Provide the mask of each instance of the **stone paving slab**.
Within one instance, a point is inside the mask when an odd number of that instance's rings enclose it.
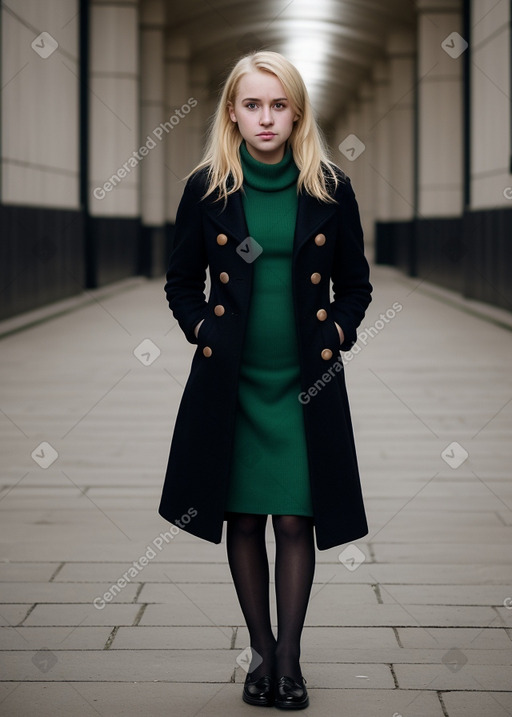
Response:
[[[410,474],[410,459],[403,459],[403,465],[393,460],[393,466],[377,476],[380,480],[366,481],[363,486],[364,494],[371,498],[404,498],[404,505],[410,500],[412,504],[417,498],[430,499],[438,503],[438,510],[442,511],[442,506],[448,500],[456,501],[458,496],[462,495],[464,499],[473,498],[481,498],[489,501],[493,494],[489,488],[495,489],[488,480],[486,485],[477,479],[464,478],[456,480],[452,477],[442,477],[437,474],[438,466],[427,473],[423,468],[419,473],[418,478],[414,480],[408,479],[401,480],[399,484],[391,482],[398,472]],[[374,474],[379,466],[367,466],[365,471],[364,461],[360,461],[365,472]],[[382,471],[382,459],[378,459],[378,463]],[[499,505],[503,505],[499,497],[497,498]],[[494,480],[494,485],[498,481]]]
[[[232,580],[227,562],[205,563],[198,565],[179,564],[168,562],[158,562],[158,556],[142,570],[139,577],[141,581],[149,583],[167,583],[170,576],[174,582],[201,582],[205,583],[218,582],[232,584]],[[55,577],[55,582],[99,582],[116,580],[131,567],[133,563],[73,563],[67,562]]]
[[[331,564],[325,565],[317,564],[316,573],[316,581],[321,582],[359,582],[393,584],[413,584],[454,585],[488,584],[505,585],[510,582],[510,571],[504,569],[502,565],[495,566],[490,561],[483,564],[465,564],[448,563],[436,565],[408,564],[361,564],[353,573],[344,569],[340,573],[336,565]]]
[[[26,717],[27,710],[37,711],[38,717],[54,717],[56,710],[75,717],[138,717],[151,707],[151,717],[224,717],[235,714],[244,717],[254,715],[254,708],[242,702],[240,684],[194,684],[192,690],[189,684],[150,683],[142,682],[133,683],[71,682],[64,683],[15,683],[11,685],[0,685],[0,705],[10,717]],[[402,714],[408,717],[443,717],[441,705],[435,693],[414,691],[357,689],[319,689],[311,688],[310,693],[311,706],[306,714],[315,715],[368,715],[372,717],[389,717],[395,714]],[[467,717],[482,717],[486,712],[466,712]],[[454,717],[462,717],[458,712]]]
[[[441,647],[450,648],[457,644],[461,649],[481,649],[512,650],[512,641],[504,628],[500,627],[496,623],[492,626],[485,629],[477,628],[453,628],[449,627],[441,628],[397,628],[398,639],[404,648],[422,648]]]
[[[439,665],[394,665],[399,687],[409,689],[448,690],[464,690],[505,691],[510,690],[512,683],[512,667],[508,665],[473,665],[468,662],[464,664],[455,662],[450,670],[445,664]],[[455,647],[455,660],[464,660],[466,655]]]
[[[45,647],[56,651],[64,649],[69,650],[75,649],[82,650],[90,649],[97,650],[103,649],[112,631],[111,626],[101,627],[78,626],[68,627],[20,627],[0,627],[0,650],[36,650]],[[4,654],[2,660],[8,659],[8,655]]]
[[[512,713],[512,694],[509,692],[463,692],[451,691],[442,694],[442,699],[449,717],[496,717],[509,717]]]
[[[473,605],[502,606],[505,598],[512,595],[512,584],[501,586],[467,585],[462,586],[400,585],[388,585],[380,583],[380,596],[383,603],[390,603],[397,602],[401,604],[414,605],[418,604],[431,605]]]
[[[380,532],[379,537],[387,542],[404,542],[408,539],[411,543],[431,540],[434,528],[430,529],[427,521],[423,524],[408,524],[409,516],[403,516],[395,519],[392,523],[385,526]],[[512,544],[512,526],[503,526],[496,525],[495,527],[479,526],[472,528],[471,535],[473,540],[480,540],[484,542],[488,540],[492,543],[503,543],[508,545]],[[443,529],[442,538],[443,542],[447,541],[464,544],[465,540],[465,531],[455,526],[448,525]],[[370,534],[369,539],[374,540],[376,534]]]
[[[142,650],[112,651],[108,650],[94,651],[75,651],[61,650],[54,653],[56,661],[50,669],[41,670],[37,658],[34,664],[32,652],[11,652],[3,667],[3,679],[10,681],[38,681],[42,679],[50,681],[85,681],[126,682],[162,680],[176,682],[204,683],[213,682],[229,682],[237,666],[235,659],[239,653],[232,650],[213,650],[205,651],[197,650]]]
[[[512,628],[512,595],[510,590],[506,599],[508,602],[508,607],[503,607],[495,608],[503,625],[507,627]]]
[[[243,624],[243,616],[236,600],[236,595],[233,595],[229,604],[222,604],[212,605],[208,604],[198,605],[177,590],[175,600],[167,605],[155,604],[148,604],[138,624],[145,626],[198,626],[202,625],[215,626],[234,626]]]
[[[7,561],[5,562],[0,562],[0,582],[41,581],[49,580],[59,566],[59,562],[51,563],[16,563]]]
[[[90,562],[98,558],[111,561],[132,561],[143,554],[155,537],[169,528],[169,524],[160,519],[155,526],[155,531],[145,540],[131,540],[113,525],[112,534],[117,536],[115,540],[100,542],[90,536],[85,542],[83,537],[76,539],[74,533],[70,533],[69,539],[65,541],[60,540],[56,542],[42,541],[36,543],[28,541],[26,530],[23,540],[0,544],[0,561],[7,558],[13,561],[31,561],[35,560],[65,562],[81,561]],[[195,543],[183,541],[181,532],[162,551],[162,559],[174,559],[178,562],[218,562],[225,559],[225,547],[208,543],[200,546],[199,541]],[[174,549],[178,543],[182,546],[179,551]]]
[[[153,627],[140,625],[136,627],[120,627],[110,647],[111,650],[144,649],[183,649],[200,648],[204,650],[235,648],[234,641],[236,636],[237,628],[225,626],[193,626]],[[238,649],[242,650],[246,647],[247,639],[243,646]]]
[[[493,544],[489,542],[479,544],[427,543],[419,545],[396,544],[379,542],[371,547],[377,563],[436,563],[453,562],[470,564],[492,562],[493,565],[502,564],[509,566],[511,561],[510,552],[510,547],[505,544]]]
[[[24,604],[12,605],[4,605],[0,604],[0,626],[12,627],[21,623],[25,618],[30,607]]]
[[[370,513],[381,511],[394,511],[403,505],[403,497],[366,496],[365,503],[367,508]],[[444,512],[443,507],[439,505],[439,500],[430,496],[426,496],[420,493],[411,501],[410,506],[419,511]],[[498,511],[505,510],[502,501],[487,490],[487,493],[481,495],[479,502],[480,511]],[[459,495],[457,501],[450,501],[448,509],[452,512],[465,512],[474,510],[474,501],[472,496]]]
[[[76,510],[69,513],[69,517],[65,519],[65,513],[61,511],[19,511],[19,522],[14,519],[12,511],[7,513],[3,522],[13,541],[26,539],[27,533],[34,524],[38,525],[41,538],[44,542],[56,541],[65,524],[70,523],[73,528],[73,540],[78,541],[85,541],[92,530],[96,541],[103,540],[107,543],[118,538],[118,534],[131,542],[141,540],[150,542],[160,533],[160,521],[154,511],[140,511],[139,520],[134,523],[134,517],[138,514],[133,511],[110,510],[106,512],[100,509],[95,504],[91,504],[84,509]]]
[[[53,604],[37,604],[23,622],[23,626],[66,626],[83,625],[87,626],[120,625],[132,625],[142,606],[135,604],[108,604],[102,609],[97,609],[91,604],[65,604],[61,605]],[[0,613],[4,610],[0,605]]]
[[[99,509],[109,512],[113,509],[133,511],[139,509],[155,513],[155,505],[160,497],[156,495],[150,496],[146,495],[142,497],[132,496],[113,495],[105,497],[101,495],[94,495],[93,491],[89,489],[85,495],[80,491],[72,495],[65,495],[68,491],[59,497],[55,497],[50,494],[53,488],[47,487],[45,495],[27,496],[28,489],[13,489],[4,503],[0,501],[0,515],[13,510],[42,510],[46,511],[57,510],[61,511],[83,509],[95,510]],[[28,504],[28,500],[33,500],[34,506],[32,509]],[[119,508],[120,501],[125,505],[124,509]],[[87,496],[94,500],[94,504],[90,502]]]
[[[345,649],[340,642],[339,647],[328,646],[318,649],[308,649],[306,644],[302,652],[304,661],[310,663],[342,663],[410,665],[435,665],[444,666],[444,661],[448,659],[450,651],[454,649],[460,650],[468,664],[475,666],[488,665],[488,666],[499,665],[505,667],[510,667],[511,657],[511,649],[495,650],[478,650],[451,646],[438,649],[407,649],[396,647],[392,649],[386,648],[359,649],[355,648]]]
[[[1,598],[4,603],[91,603],[98,595],[102,595],[111,588],[111,583],[107,582],[99,583],[70,583],[60,584],[53,582],[43,582],[22,583],[12,582],[2,586]],[[127,584],[120,594],[113,594],[112,602],[134,602],[138,588],[138,584]]]

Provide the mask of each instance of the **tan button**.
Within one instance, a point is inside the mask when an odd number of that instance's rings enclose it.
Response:
[[[311,275],[310,279],[313,284],[317,284],[320,283],[321,279],[321,274],[317,272],[316,272]]]
[[[318,246],[322,246],[325,244],[326,238],[324,234],[318,234],[315,238],[315,244]]]
[[[220,280],[222,283],[227,284],[229,281],[229,276],[227,272],[221,272],[219,276]]]
[[[227,236],[224,234],[219,234],[216,240],[218,244],[222,246],[226,244],[228,240]]]
[[[325,309],[321,309],[317,311],[316,315],[318,319],[318,320],[322,321],[326,320],[327,316],[327,312]]]
[[[216,305],[214,308],[214,312],[216,316],[221,316],[225,313],[225,309],[223,305]]]
[[[329,349],[323,349],[321,353],[321,356],[323,360],[330,360],[332,357],[332,351]]]
[[[205,346],[202,351],[204,356],[207,357],[211,357],[212,355],[212,350],[209,346]]]

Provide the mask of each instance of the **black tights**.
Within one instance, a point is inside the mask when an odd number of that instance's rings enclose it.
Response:
[[[266,674],[281,676],[286,675],[298,681],[301,677],[300,663],[300,640],[309,599],[315,566],[315,555],[312,518],[301,516],[272,516],[276,544],[275,577],[278,627],[277,641],[272,631],[270,618],[269,595],[269,568],[265,541],[266,515],[229,513],[227,523],[227,553],[234,584],[249,632],[251,647],[253,651],[252,677],[257,678]],[[262,658],[263,662],[254,667],[254,651]]]

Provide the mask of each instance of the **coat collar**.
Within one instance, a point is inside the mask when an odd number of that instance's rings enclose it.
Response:
[[[301,192],[298,198],[297,216],[294,240],[293,253],[296,254],[301,247],[312,235],[317,233],[321,227],[331,216],[336,210],[338,205],[334,204],[321,202],[307,193]],[[225,209],[222,201],[215,203],[207,201],[206,210],[222,231],[233,238],[240,244],[249,235],[243,208],[241,190],[229,195]]]

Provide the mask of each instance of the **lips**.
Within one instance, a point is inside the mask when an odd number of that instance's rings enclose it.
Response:
[[[264,133],[259,133],[257,136],[264,138],[271,138],[277,135],[274,134],[276,133],[268,132],[262,132]]]

